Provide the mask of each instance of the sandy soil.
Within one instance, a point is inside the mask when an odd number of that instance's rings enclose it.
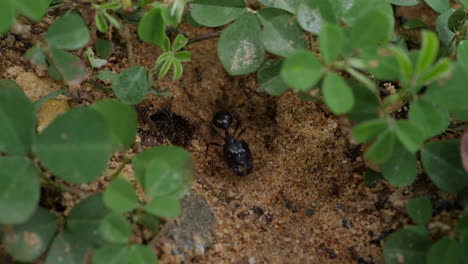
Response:
[[[187,49],[192,53],[192,60],[184,65],[184,74],[181,80],[172,83],[169,79],[157,82],[157,87],[169,87],[170,95],[166,99],[151,95],[142,103],[136,106],[140,120],[140,137],[145,148],[161,144],[173,143],[185,146],[194,156],[198,180],[193,183],[193,189],[204,198],[216,217],[215,242],[206,252],[185,259],[184,263],[382,263],[383,240],[391,232],[409,222],[404,209],[406,200],[419,195],[429,195],[434,202],[445,201],[451,205],[450,199],[440,196],[424,176],[420,176],[417,183],[410,188],[396,189],[381,181],[372,189],[363,184],[364,163],[360,157],[361,147],[350,144],[349,123],[346,119],[333,116],[321,103],[303,101],[290,91],[280,97],[272,97],[259,90],[255,75],[232,77],[225,72],[216,56],[216,40],[208,40],[190,45]],[[223,160],[221,147],[212,146],[206,151],[207,143],[223,141],[209,128],[212,115],[221,109],[230,111],[246,130],[240,138],[249,143],[254,159],[254,171],[245,177],[236,176]],[[0,41],[0,77],[15,79],[22,72],[31,72],[45,80],[44,74],[20,57],[32,44],[18,36],[8,35]],[[130,26],[129,40],[133,48],[135,62],[149,68],[162,50],[157,47],[142,43],[136,39],[135,27]],[[73,90],[69,105],[89,104],[98,99],[111,96],[89,82]],[[126,45],[119,35],[115,35],[116,50],[106,68],[118,72],[130,66]],[[162,263],[182,263],[182,257],[172,253],[170,245],[157,248]],[[184,25],[183,29],[189,38],[215,31],[215,29],[199,29]],[[32,28],[33,39],[38,39],[43,30],[51,21],[50,17]],[[437,219],[454,219],[457,213],[441,207],[435,214]]]

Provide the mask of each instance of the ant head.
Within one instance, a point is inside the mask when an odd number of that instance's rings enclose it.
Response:
[[[232,123],[232,117],[230,113],[226,111],[220,111],[216,113],[215,114],[212,121],[215,126],[224,130],[227,130]]]

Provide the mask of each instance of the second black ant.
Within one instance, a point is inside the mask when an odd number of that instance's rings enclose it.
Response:
[[[236,137],[240,137],[245,130],[244,128],[237,136],[235,135],[239,127],[240,120],[237,122],[235,130],[232,136],[229,132],[229,128],[233,121],[233,119],[230,113],[226,111],[218,111],[213,117],[212,122],[214,125],[216,127],[224,130],[224,136],[222,136],[218,133],[224,140],[223,150],[223,154],[224,158],[228,165],[236,174],[240,176],[244,176],[250,173],[253,169],[253,158],[249,146],[245,141],[236,139]],[[212,144],[219,145],[219,144],[212,143]]]

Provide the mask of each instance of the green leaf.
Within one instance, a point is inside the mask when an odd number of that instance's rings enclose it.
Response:
[[[364,184],[367,186],[372,188],[376,186],[377,182],[381,179],[382,179],[382,175],[379,173],[371,169],[367,168],[364,174]]]
[[[336,4],[340,5],[339,1],[323,0],[319,1],[311,0],[308,0],[300,2],[297,13],[297,19],[300,26],[306,31],[310,32],[314,34],[318,34],[321,30],[322,25],[329,23],[336,23],[338,15],[337,13]]]
[[[422,0],[390,0],[391,3],[395,5],[402,6],[414,6],[419,4]]]
[[[96,76],[99,80],[104,81],[109,81],[110,83],[114,83],[118,76],[118,75],[112,72],[113,71],[105,70],[101,70],[97,76]]]
[[[463,6],[463,7],[467,8],[468,6],[468,0],[459,0],[458,2],[462,4]]]
[[[136,208],[138,204],[138,200],[135,189],[132,184],[128,181],[122,178],[116,178],[109,184],[104,192],[103,196],[103,200],[106,206],[112,210],[119,213],[124,213],[132,210]]]
[[[299,3],[302,1],[300,0],[259,0],[259,2],[268,7],[272,7],[282,9],[294,14],[297,11]]]
[[[468,68],[467,70],[459,64],[455,63],[453,72],[450,78],[442,82],[435,82],[428,87],[426,92],[423,98],[435,105],[438,105],[450,111],[458,111],[467,109],[466,103],[468,100],[468,91],[465,84],[468,73]]]
[[[432,204],[430,200],[426,197],[417,197],[419,198],[414,198],[408,201],[407,205],[407,209],[408,213],[412,219],[415,223],[422,226],[427,225],[430,221],[432,217]]]
[[[280,9],[268,8],[262,8],[257,14],[264,27],[261,36],[265,49],[271,53],[283,57],[287,57],[295,51],[303,49],[307,49],[307,43],[303,32],[296,22],[292,14]]]
[[[146,13],[140,21],[138,25],[138,35],[140,39],[146,42],[155,44],[161,46],[166,38],[165,27],[161,14],[161,8],[154,8],[146,12]]]
[[[174,59],[173,64],[173,69],[172,67],[173,73],[173,81],[177,80],[178,79],[182,76],[183,72],[183,67],[180,61]]]
[[[0,153],[4,153],[14,155],[23,155],[31,152],[31,144],[32,144],[35,137],[35,114],[33,105],[18,85],[14,81],[6,80],[0,80],[0,122],[1,126],[0,133]]]
[[[427,259],[426,264],[439,264],[437,263],[455,264],[462,263],[463,260],[467,261],[463,257],[463,250],[461,246],[457,241],[452,239],[448,237],[443,237],[434,244],[430,249],[427,255]]]
[[[96,58],[93,50],[89,47],[85,50],[84,54],[85,56],[88,60],[92,68],[98,68],[102,67],[107,64],[107,60]]]
[[[60,49],[50,48],[50,53],[53,64],[56,68],[65,81],[70,85],[76,85],[80,84],[83,80],[87,78],[87,74],[85,66],[80,59],[80,58],[68,52],[64,51]]]
[[[58,70],[55,65],[51,64],[52,65],[49,65],[48,69],[48,73],[53,79],[58,81],[59,80],[63,80],[63,79],[60,72]]]
[[[174,168],[170,168],[168,162],[161,159],[155,158],[150,161],[146,170],[146,174],[152,176],[148,177],[145,177],[144,187],[146,195],[153,198],[168,196],[173,196],[173,195],[181,192],[185,187],[184,185],[185,181],[184,175],[179,172],[182,172]]]
[[[426,85],[436,80],[446,76],[451,72],[452,68],[452,63],[450,59],[448,58],[444,58],[440,60],[436,63],[436,64],[423,73],[419,80],[418,81],[418,85],[423,86],[421,85]]]
[[[105,119],[111,131],[112,137],[112,143],[113,149],[118,149],[119,151],[123,151],[129,148],[134,142],[137,130],[137,116],[135,110],[130,106],[122,103],[116,100],[106,99],[107,100],[96,101],[91,107],[99,112]]]
[[[339,115],[344,114],[352,110],[354,103],[354,99],[353,95],[352,90],[344,80],[336,73],[331,72],[326,75],[322,88],[322,92],[324,97],[324,100],[329,109],[335,114]]]
[[[161,14],[164,24],[169,26],[176,27],[177,27],[178,23],[177,18],[176,16],[171,15],[171,7],[162,5],[161,8]]]
[[[457,232],[461,235],[465,237],[465,239],[467,238],[468,234],[468,214],[465,210],[462,215],[458,222],[457,227]],[[465,207],[464,209],[466,209],[466,204],[463,206]],[[465,190],[464,193],[465,194],[466,194]]]
[[[158,75],[159,80],[160,79],[164,78],[165,75],[167,75],[174,60],[174,57],[170,56],[169,55],[165,61],[164,59],[164,62],[161,67],[160,71]]]
[[[350,29],[350,43],[356,48],[361,48],[387,42],[390,38],[391,31],[389,18],[382,11],[378,9],[374,9],[357,18],[353,25]]]
[[[191,13],[190,8],[187,13],[186,20],[187,18],[187,22],[193,27],[198,28],[200,28],[204,26],[200,24],[195,21]]]
[[[460,64],[462,66],[466,69],[464,70],[468,70],[468,40],[464,40],[460,42],[457,47],[457,60]]]
[[[105,264],[109,263],[118,264],[125,264],[132,263],[134,262],[129,262],[129,250],[127,245],[107,245],[94,251],[93,258],[93,263],[96,264]]]
[[[393,151],[394,146],[396,142],[395,138],[395,134],[390,130],[386,130],[386,131],[382,133],[378,136],[376,140],[367,150],[364,154],[365,158],[370,160],[377,164],[381,164],[387,162],[391,158]]]
[[[448,26],[448,21],[449,17],[453,14],[455,10],[453,9],[449,9],[438,17],[436,20],[436,30],[438,34],[438,37],[442,45],[447,49],[451,41],[455,34],[451,31],[450,30]]]
[[[271,60],[264,63],[257,72],[257,82],[260,86],[260,89],[265,91],[269,94],[273,96],[277,96],[282,94],[287,91],[288,87],[281,78],[280,73],[282,65],[284,60]]]
[[[2,7],[0,10],[0,36],[9,31],[11,27],[12,27],[16,20],[16,15],[15,11],[16,1],[14,0],[5,0],[7,1],[2,1]]]
[[[466,110],[461,110],[453,112],[452,111],[453,116],[455,119],[460,121],[467,122],[468,120],[468,109]]]
[[[178,198],[176,198],[168,196],[169,197],[160,197],[152,200],[152,201],[145,205],[145,210],[152,214],[153,214],[160,217],[169,218],[173,218],[178,216],[181,210],[181,206]]]
[[[121,26],[118,20],[113,17],[113,16],[106,12],[103,13],[105,17],[110,24],[116,28],[119,29],[121,28]]]
[[[375,94],[368,89],[364,87],[360,86],[352,86],[355,101],[354,107],[349,114],[350,119],[356,122],[360,122],[368,120],[377,118],[377,110],[380,106],[379,100]]]
[[[77,107],[56,118],[39,136],[37,142],[33,147],[34,152],[37,156],[42,164],[58,177],[73,183],[83,183],[95,180],[105,169],[112,152],[110,132],[105,120],[98,112],[90,108],[81,107]]]
[[[154,181],[151,179],[146,179],[146,178],[155,176],[151,175],[147,176],[149,166],[154,158],[166,162],[172,174],[178,174],[178,177],[184,179],[184,186],[183,191],[179,193],[179,197],[182,197],[187,189],[189,188],[190,182],[193,176],[192,164],[192,160],[189,152],[182,148],[174,146],[160,146],[141,152],[134,158],[132,163],[135,174],[139,182],[146,190],[150,187],[145,185],[149,181]]]
[[[141,211],[143,212],[139,212],[134,218],[135,222],[144,226],[151,230],[155,233],[158,233],[160,229],[160,222],[159,218],[153,215],[148,213],[149,212]]]
[[[400,77],[400,66],[399,62],[396,57],[392,55],[392,53],[389,49],[385,48],[381,48],[377,50],[373,47],[368,51],[363,49],[363,57],[366,62],[367,70],[371,73],[377,78],[381,80],[389,80],[389,81],[397,79]],[[409,66],[410,71],[412,71],[412,66],[410,62]],[[409,65],[405,65],[406,67]],[[406,61],[402,62],[405,63]]]
[[[402,262],[407,263],[425,263],[426,257],[427,252],[431,246],[431,241],[428,235],[422,234],[411,229],[407,227],[408,228],[401,229],[391,234],[385,241],[385,245],[383,253],[386,264],[401,264]]]
[[[447,25],[450,30],[451,31],[455,33],[458,31],[461,31],[462,28],[465,20],[466,18],[466,13],[464,9],[462,8],[460,8],[456,10],[448,17]]]
[[[413,73],[413,66],[410,58],[408,53],[404,50],[401,48],[397,46],[390,46],[390,48],[393,52],[398,62],[400,70],[400,72],[402,80],[408,80],[412,77]]]
[[[113,43],[110,41],[98,38],[96,42],[95,48],[97,54],[100,58],[107,59],[110,54],[111,54],[113,47]]]
[[[408,186],[412,184],[416,178],[417,174],[417,160],[414,154],[409,152],[400,144],[396,144],[396,145],[390,159],[381,166],[383,176],[393,185],[400,187]]]
[[[419,29],[426,29],[430,30],[431,28],[429,25],[420,19],[418,18],[414,18],[410,19],[406,22],[403,24],[403,28],[406,29],[412,30]]]
[[[46,55],[44,51],[39,44],[36,44],[26,52],[24,56],[25,58],[30,60],[32,62],[31,63],[43,66],[47,66]]]
[[[198,23],[205,26],[211,27],[215,27],[223,25],[233,21],[240,17],[246,11],[246,6],[244,0],[195,0],[190,3],[190,13],[193,19]]]
[[[452,193],[458,192],[468,185],[468,175],[464,170],[461,162],[460,151],[460,144],[459,140],[447,140],[443,141],[433,142],[425,145],[421,152],[421,158],[424,168],[431,179],[438,188],[445,192]]]
[[[78,238],[73,234],[67,231],[58,234],[55,238],[48,252],[45,264],[68,263],[86,263],[86,259],[89,258],[92,248],[91,244]]]
[[[179,50],[183,48],[188,42],[188,40],[184,35],[180,34],[174,39],[172,46],[172,51],[174,52]]]
[[[45,35],[46,40],[51,47],[58,49],[71,50],[75,50],[84,47],[89,41],[90,36],[89,31],[82,17],[78,13],[74,12],[67,12],[65,15],[55,20],[49,27]]]
[[[133,244],[134,245],[130,245],[129,252],[129,263],[136,264],[138,264],[157,263],[157,257],[153,251],[147,246],[143,245]]]
[[[109,27],[107,21],[104,16],[102,12],[96,12],[95,15],[95,22],[96,26],[99,31],[104,33],[108,31]]]
[[[134,66],[120,73],[117,78],[113,84],[113,90],[117,97],[125,103],[131,105],[140,103],[146,96],[147,91],[151,85],[148,81],[148,74],[146,69],[141,66]]]
[[[102,220],[108,215],[109,211],[104,204],[102,200],[102,197],[99,193],[94,195],[90,196],[83,200],[71,210],[70,214],[67,219],[67,223],[66,227],[67,229],[75,239],[81,240],[92,245],[100,245],[104,243],[101,238],[99,232],[99,228]]]
[[[394,16],[392,7],[388,0],[342,0],[338,1],[332,1],[340,3],[338,6],[335,6],[335,9],[341,9],[338,11],[334,11],[341,13],[341,18],[345,24],[349,26],[354,27],[357,22],[362,16],[371,13],[373,13],[377,10],[379,10],[388,22],[389,22],[387,32],[393,31],[394,25]]]
[[[422,36],[422,44],[418,59],[416,66],[415,72],[418,74],[422,73],[428,69],[432,65],[436,58],[438,51],[439,46],[439,42],[435,33],[431,31],[423,31]]]
[[[250,73],[256,71],[264,61],[264,50],[261,39],[261,30],[259,21],[254,14],[247,13],[244,15],[222,32],[217,46],[218,56],[223,66],[230,75],[240,75]]]
[[[138,25],[144,15],[145,15],[146,11],[146,10],[142,8],[138,8],[140,9],[137,9],[133,12],[129,13],[125,12],[126,11],[121,9],[115,11],[116,15],[119,15],[117,16],[123,20],[121,21],[128,24],[137,25]]]
[[[426,3],[434,10],[440,14],[450,9],[450,0],[425,0]]]
[[[162,43],[161,47],[165,53],[168,53],[170,50],[170,41],[168,37],[167,36],[164,38],[163,45]],[[160,56],[162,56],[161,54]]]
[[[461,248],[462,246],[463,258],[463,262],[461,263],[465,264],[467,263],[468,255],[468,237],[466,234],[461,242],[460,240]]]
[[[15,260],[23,262],[32,262],[42,255],[48,247],[56,231],[57,227],[55,216],[45,209],[39,207],[31,218],[26,222],[22,224],[13,226],[11,229],[7,229],[4,234],[2,244],[4,245],[5,249]]]
[[[383,119],[373,119],[375,120],[370,120],[360,123],[360,124],[353,127],[352,134],[355,141],[359,143],[364,143],[370,140],[378,135],[386,129],[388,128],[387,120]]]
[[[39,200],[39,191],[40,187],[39,182],[38,170],[34,164],[29,160],[23,157],[2,157],[0,160],[0,178],[1,182],[0,187],[0,209],[2,213],[0,215],[0,224],[11,224],[24,222],[30,218],[36,210]]]
[[[116,2],[112,2],[110,3],[106,3],[98,5],[96,4],[92,6],[96,7],[98,9],[111,9],[113,10],[121,8],[123,6],[120,3]],[[92,1],[94,0],[90,0]]]
[[[131,227],[126,218],[126,217],[118,213],[112,212],[105,217],[100,224],[99,229],[100,233],[104,240],[111,243],[127,243],[130,237],[131,233]]]
[[[158,67],[162,66],[168,59],[171,55],[170,52],[165,52],[163,53],[159,56],[155,62],[154,66],[155,68]]]
[[[187,51],[183,51],[175,53],[174,57],[181,62],[185,62],[190,60],[191,56],[191,53]]]
[[[331,63],[338,59],[345,45],[346,38],[342,28],[336,25],[332,24],[326,24],[322,26],[319,37],[319,45],[321,53],[324,58],[326,63]]]
[[[424,131],[422,127],[417,123],[412,122],[407,120],[397,120],[395,124],[395,131],[398,138],[405,148],[412,153],[415,153],[422,145],[426,138],[424,135]]]
[[[307,51],[297,51],[287,58],[282,67],[281,72],[281,76],[285,83],[295,89],[299,91],[309,91],[318,83],[322,76],[322,65],[318,59],[311,53]]]
[[[450,123],[450,116],[447,110],[435,106],[430,103],[423,100],[419,100],[411,103],[409,113],[409,120],[413,123],[418,124],[424,131],[424,137],[428,138],[439,135],[445,131],[448,127]]]

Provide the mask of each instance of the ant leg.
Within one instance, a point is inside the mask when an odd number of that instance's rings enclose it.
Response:
[[[242,134],[246,131],[247,127],[244,127],[236,137],[238,138],[241,137]]]
[[[240,126],[241,121],[238,119],[236,125],[233,135],[235,136]]]
[[[211,129],[220,137],[223,138],[225,137],[221,135],[216,128],[212,125],[210,125]]]

